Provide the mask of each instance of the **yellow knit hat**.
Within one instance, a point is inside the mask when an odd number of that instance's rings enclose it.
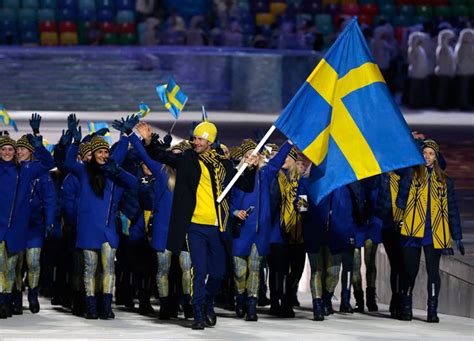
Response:
[[[91,152],[94,153],[99,150],[101,149],[105,149],[109,150],[110,148],[110,147],[107,141],[101,137],[97,136],[95,136],[91,139],[90,143],[91,147]]]
[[[215,141],[217,134],[217,129],[215,125],[213,123],[209,122],[202,122],[196,126],[193,133],[193,136],[205,139],[212,143]]]
[[[19,147],[23,147],[27,149],[31,152],[35,151],[34,150],[33,146],[30,143],[26,135],[24,135],[18,140],[17,141],[16,146]]]
[[[7,146],[5,145],[10,145],[14,148],[16,149],[16,141],[11,138],[8,136],[3,136],[1,137],[0,138],[0,147]]]

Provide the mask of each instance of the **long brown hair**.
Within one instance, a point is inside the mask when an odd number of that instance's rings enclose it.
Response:
[[[438,162],[438,159],[436,158],[433,164],[433,171],[438,179],[443,182],[446,182],[447,178],[447,176],[446,172],[441,169]],[[415,170],[414,175],[416,179],[421,181],[423,178],[425,173],[424,172],[424,168],[426,168],[426,165],[420,165],[415,168]]]

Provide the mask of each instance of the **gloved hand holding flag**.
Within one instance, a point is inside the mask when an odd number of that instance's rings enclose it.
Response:
[[[156,88],[157,94],[167,110],[172,114],[175,119],[178,119],[180,113],[183,109],[188,99],[188,98],[176,83],[172,77],[170,76],[167,84],[157,86]]]

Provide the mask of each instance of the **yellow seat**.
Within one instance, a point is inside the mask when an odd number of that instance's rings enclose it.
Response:
[[[340,0],[323,0],[323,4],[336,4],[340,3]]]
[[[271,13],[257,13],[256,16],[256,25],[259,26],[271,26],[275,21],[275,16]]]
[[[42,32],[40,35],[40,42],[41,46],[57,46],[58,44],[58,36],[56,32]]]
[[[77,45],[78,43],[78,36],[76,32],[62,32],[59,39],[60,41],[60,45]]]
[[[357,0],[341,0],[341,4],[356,4],[357,2]]]
[[[272,2],[270,5],[270,13],[274,15],[275,16],[277,16],[283,13],[286,9],[287,5],[286,3],[278,2]]]

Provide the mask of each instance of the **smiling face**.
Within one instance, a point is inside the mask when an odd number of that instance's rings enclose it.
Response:
[[[194,136],[193,140],[193,144],[195,152],[199,154],[207,151],[211,149],[211,147],[212,143],[205,139],[200,137]]]
[[[2,146],[0,150],[0,156],[4,162],[5,161],[8,162],[13,160],[15,156],[16,152],[14,147],[10,145],[4,145],[6,146]]]
[[[17,156],[19,161],[28,161],[32,159],[32,152],[28,149],[24,147],[18,146],[17,149]]]
[[[94,152],[93,156],[98,165],[105,165],[109,157],[109,150],[105,148],[103,148]]]
[[[435,150],[429,147],[427,147],[423,149],[423,154],[426,164],[427,167],[432,168],[434,164],[434,163],[437,159]]]

